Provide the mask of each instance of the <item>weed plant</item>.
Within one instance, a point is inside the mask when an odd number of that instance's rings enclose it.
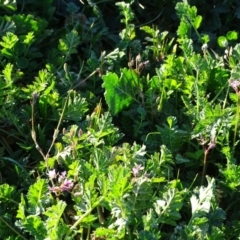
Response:
[[[0,2],[0,165],[0,240],[27,239],[69,240],[74,239],[90,240],[143,239],[190,239],[238,239],[240,235],[239,201],[240,177],[239,157],[240,71],[240,45],[238,41],[240,6],[238,1],[215,1],[215,8],[211,7],[212,1],[134,1],[116,2],[111,0],[101,1],[65,1],[61,0],[25,1],[8,0]]]

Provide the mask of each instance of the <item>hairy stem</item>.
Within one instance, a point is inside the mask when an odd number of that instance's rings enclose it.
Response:
[[[205,149],[204,154],[203,169],[202,174],[201,185],[203,185],[205,175],[206,171],[206,166],[208,151],[206,150]]]

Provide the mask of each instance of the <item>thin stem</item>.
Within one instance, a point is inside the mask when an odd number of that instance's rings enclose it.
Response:
[[[98,73],[100,69],[98,68],[95,70],[89,75],[84,79],[83,80],[79,82],[79,80],[78,80],[72,84],[78,83],[77,84],[73,86],[73,90],[74,89],[83,84],[91,77],[97,73]]]
[[[0,216],[0,221],[1,221],[6,225],[14,232],[20,237],[25,240],[28,240],[26,238],[19,233],[10,225],[1,217]]]
[[[237,92],[238,98],[238,99],[236,111],[236,118],[235,127],[234,134],[233,145],[233,149],[234,149],[236,141],[237,132],[238,128],[239,116],[239,112],[240,108],[239,110],[240,104],[240,94],[238,93]]]
[[[59,132],[60,125],[62,121],[64,115],[65,109],[66,111],[67,103],[71,92],[72,92],[71,89],[68,93],[63,109],[59,120],[58,123],[57,127],[54,131],[53,138],[53,140],[49,149],[47,153],[46,158],[48,157],[51,150],[54,144],[56,139]]]
[[[222,91],[226,89],[227,85],[229,85],[229,84],[227,81],[225,84],[219,91],[216,95],[211,101],[211,105],[212,104],[217,100],[219,96],[222,92]],[[226,95],[224,99],[222,109],[225,109],[227,102],[227,98],[229,94],[229,86],[227,89]]]
[[[102,209],[99,205],[97,208],[99,222],[102,224],[104,224],[105,220],[103,214]]]
[[[36,149],[37,149],[44,159],[45,161],[45,156],[40,147],[38,144],[36,137],[36,134],[34,120],[34,107],[37,97],[38,97],[36,92],[34,92],[32,96],[31,106],[32,108],[31,123],[32,121],[32,128],[31,132],[32,138],[35,144]]]
[[[91,239],[90,238],[90,232],[91,228],[92,227],[88,226],[87,236],[87,240]]]
[[[102,197],[94,204],[93,205],[93,206],[84,213],[71,227],[69,231],[66,236],[67,238],[71,233],[83,220],[83,219],[89,215],[95,207],[96,207],[103,201],[104,197]]]
[[[203,185],[205,175],[206,171],[206,164],[207,160],[208,150],[205,150],[204,152],[204,156],[203,169],[202,174],[201,185]]]
[[[197,119],[199,119],[199,96],[198,85],[198,81],[199,73],[197,70],[196,77],[196,81],[195,85],[196,89],[196,97],[197,99],[196,98],[197,102]]]

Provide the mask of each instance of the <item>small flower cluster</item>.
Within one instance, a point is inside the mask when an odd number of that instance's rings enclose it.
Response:
[[[231,79],[229,81],[229,85],[234,89],[237,94],[240,92],[240,87],[239,89],[240,81]]]
[[[136,165],[132,168],[132,172],[135,178],[136,178],[140,171],[144,169],[144,168],[141,164],[137,165],[139,164],[134,164]]]
[[[209,143],[207,145],[207,142],[202,135],[201,137],[200,135],[200,144],[204,146],[204,150],[206,154],[208,154],[210,150],[216,147],[216,138],[214,137],[211,138]]]
[[[51,192],[55,193],[56,195],[60,195],[61,193],[65,191],[69,191],[73,188],[74,184],[72,180],[68,180],[66,177],[66,171],[59,173],[61,174],[56,173],[56,171],[55,169],[48,171],[48,176],[50,180],[52,180],[56,179],[56,182],[59,184],[49,188]]]
[[[148,60],[143,62],[142,59],[141,55],[139,53],[135,59],[130,57],[130,61],[128,63],[129,68],[132,69],[133,69],[135,65],[135,71],[136,69],[138,73],[141,73],[142,70],[149,65],[149,61]]]

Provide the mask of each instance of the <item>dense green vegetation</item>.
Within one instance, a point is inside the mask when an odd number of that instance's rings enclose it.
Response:
[[[236,0],[219,1],[133,0],[118,2],[111,0],[94,1],[90,0],[45,0],[41,1],[27,0],[0,0],[0,205],[0,239],[14,240],[18,239],[57,240],[83,239],[92,240],[139,239],[144,240],[173,239],[240,239],[240,170],[239,125],[240,103],[240,45],[237,40],[240,29],[240,3]]]

